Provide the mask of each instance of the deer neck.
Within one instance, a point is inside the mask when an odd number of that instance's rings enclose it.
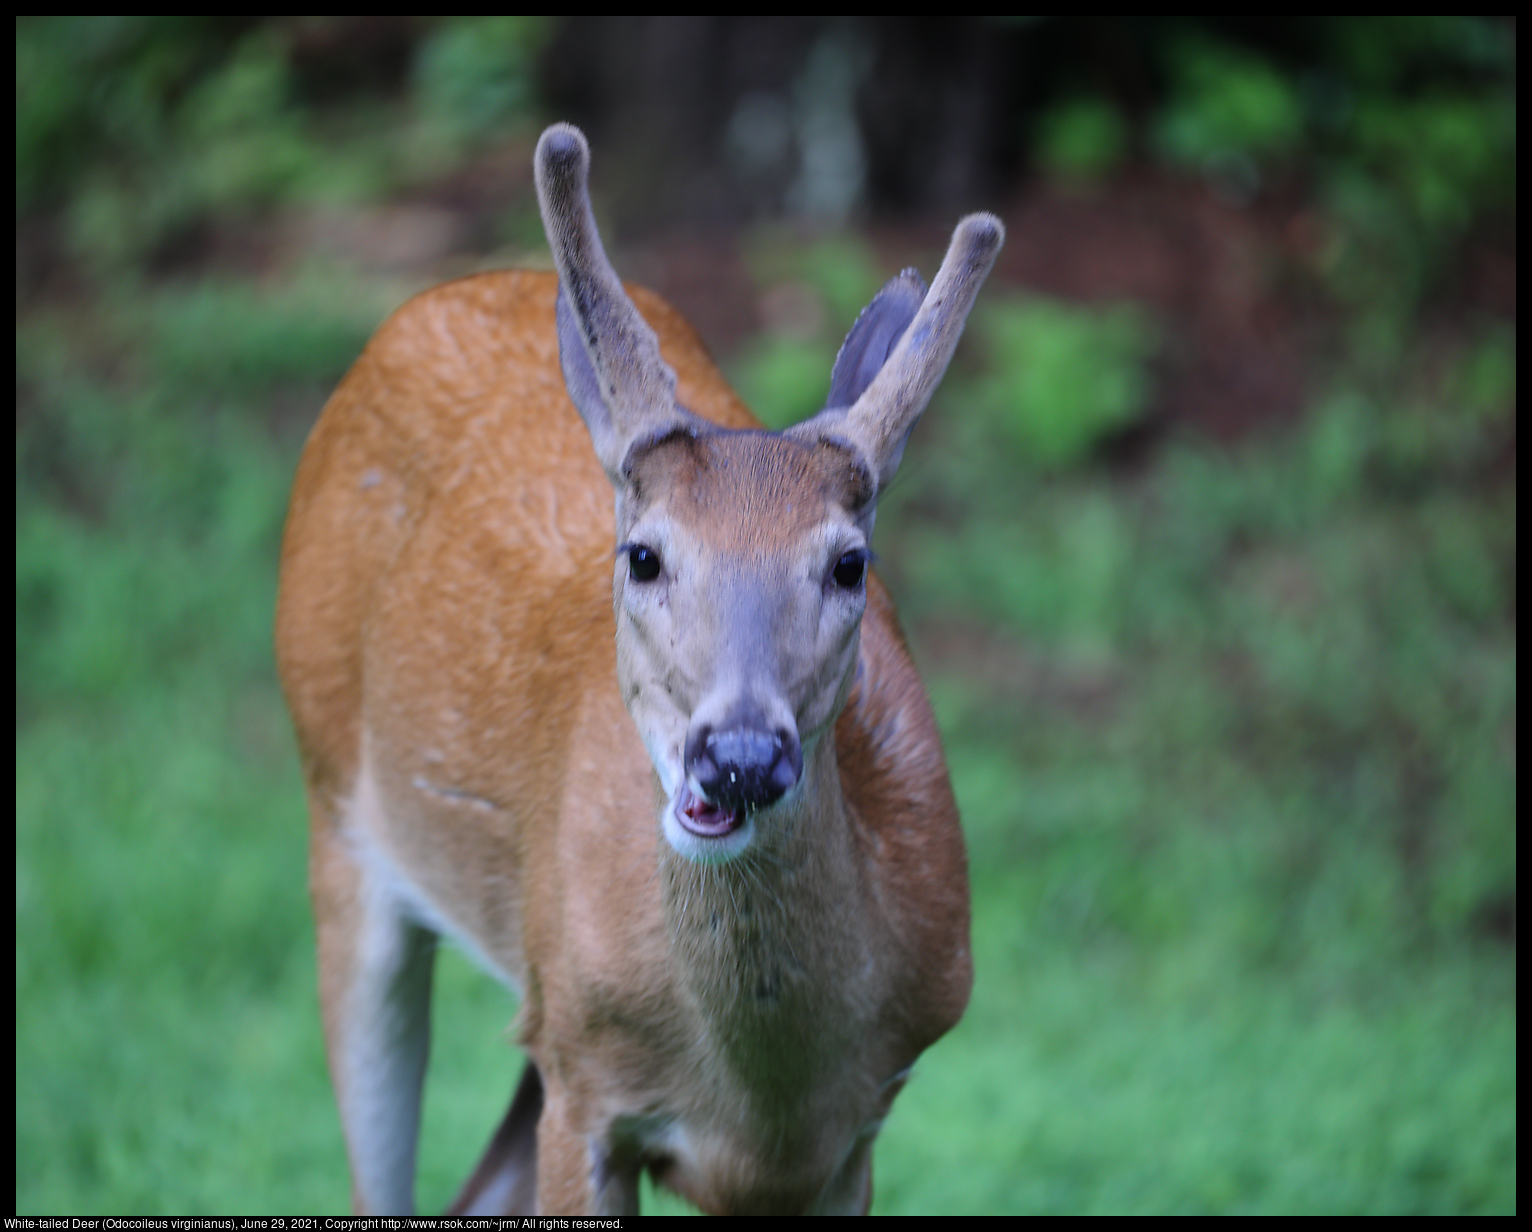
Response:
[[[748,1081],[756,1075],[780,1090],[785,1074],[801,1070],[810,1081],[817,1056],[841,1055],[837,1040],[860,1031],[874,966],[865,936],[869,909],[867,883],[840,783],[832,725],[807,753],[802,784],[776,806],[752,819],[762,829],[746,854],[726,864],[695,864],[665,848],[661,868],[666,928],[680,979],[736,1074]]]

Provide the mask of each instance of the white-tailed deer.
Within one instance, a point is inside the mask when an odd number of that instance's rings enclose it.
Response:
[[[618,280],[601,246],[587,196],[588,150],[579,130],[560,124],[545,131],[534,156],[538,196],[558,275],[508,271],[457,280],[411,299],[377,333],[323,410],[298,470],[283,549],[276,637],[280,673],[299,737],[312,823],[311,868],[326,1043],[359,1212],[411,1209],[435,940],[450,937],[521,995],[518,1037],[530,1058],[506,1117],[452,1209],[563,1214],[634,1211],[643,1170],[709,1212],[865,1212],[871,1200],[871,1143],[917,1056],[960,1018],[971,988],[967,860],[937,731],[886,594],[868,572],[875,503],[948,362],[1004,231],[988,214],[963,219],[929,293],[912,270],[892,279],[856,321],[832,370],[826,411],[780,434],[761,430],[671,306]]]

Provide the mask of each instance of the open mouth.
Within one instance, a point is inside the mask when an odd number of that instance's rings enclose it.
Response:
[[[744,810],[726,810],[706,801],[692,791],[690,785],[686,783],[682,788],[676,803],[675,812],[682,826],[691,833],[704,838],[719,838],[732,833],[745,823]]]

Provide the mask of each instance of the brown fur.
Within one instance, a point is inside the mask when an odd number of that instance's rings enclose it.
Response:
[[[313,825],[311,871],[331,1067],[343,1105],[365,1081],[344,1054],[373,1027],[350,1021],[373,942],[359,924],[382,883],[359,852],[376,848],[408,873],[446,925],[523,991],[519,1034],[547,1089],[536,1137],[537,1204],[547,1214],[627,1206],[641,1166],[710,1211],[793,1210],[870,1202],[865,1125],[882,1117],[914,1059],[959,1019],[971,988],[965,854],[938,734],[884,589],[870,578],[852,689],[821,757],[810,758],[804,788],[831,802],[822,833],[796,833],[765,854],[722,866],[691,866],[666,848],[656,818],[663,794],[619,691],[612,601],[613,491],[560,377],[552,274],[506,272],[461,279],[414,298],[382,327],[324,409],[298,471],[284,545],[276,632],[279,669],[298,733]],[[792,489],[777,478],[743,476],[776,438],[755,435],[690,442],[666,463],[650,455],[654,484],[697,504],[687,516],[745,544],[856,486],[835,449],[788,468],[804,488],[791,515],[762,498]],[[676,374],[679,403],[730,429],[756,426],[677,312],[649,292],[628,288]],[[408,1034],[429,989],[429,944],[393,905],[379,934],[398,944],[387,983]],[[651,1120],[670,1117],[708,1130],[686,1157],[654,1148]],[[358,804],[363,768],[371,773],[379,807]],[[739,454],[728,477],[715,468],[729,450]]]

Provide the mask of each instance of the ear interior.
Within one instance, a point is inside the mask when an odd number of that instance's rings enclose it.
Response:
[[[981,213],[967,216],[956,227],[941,266],[912,319],[899,332],[881,365],[874,368],[870,356],[858,360],[848,386],[872,373],[865,388],[843,414],[828,410],[811,423],[828,431],[824,434],[850,443],[875,477],[878,490],[887,486],[896,471],[909,436],[944,373],[961,336],[969,312],[1004,240],[1004,227],[996,216]],[[901,290],[890,295],[899,308],[889,307],[888,323],[902,318],[905,292]],[[867,351],[886,323],[877,319],[862,350]]]
[[[613,408],[608,404],[582,335],[582,330],[561,281],[556,300],[556,322],[561,366],[567,392],[586,425],[604,468],[610,473],[615,468],[607,459],[619,462],[621,448],[613,418]]]
[[[848,333],[833,365],[826,408],[848,407],[855,403],[876,376],[913,320],[926,295],[927,287],[917,271],[910,267],[889,281],[865,307]]]

